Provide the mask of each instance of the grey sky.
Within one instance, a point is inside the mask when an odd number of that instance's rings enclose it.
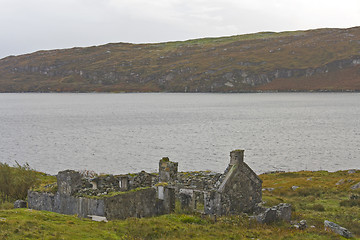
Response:
[[[67,0],[0,0],[0,58],[10,55],[15,55],[27,53],[43,49],[70,48],[68,47],[99,45],[111,42],[130,42],[134,43],[153,42],[160,42],[176,40],[184,40],[203,37],[211,37],[233,35],[263,31],[279,31],[309,29],[325,27],[351,27],[360,25],[360,0],[209,0]]]

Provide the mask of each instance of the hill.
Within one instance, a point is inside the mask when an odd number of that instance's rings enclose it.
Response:
[[[267,32],[227,37],[198,39],[179,42],[173,42],[150,44],[113,43],[99,46],[43,51],[0,59],[0,92],[52,92],[56,91],[67,92],[87,92],[91,91],[106,92],[168,91],[173,92],[232,92],[255,91],[360,91],[360,27],[346,29],[323,29],[275,33]]]

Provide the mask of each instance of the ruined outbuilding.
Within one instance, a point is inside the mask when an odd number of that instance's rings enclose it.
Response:
[[[46,186],[42,189],[29,191],[28,196],[28,207],[34,209],[51,211],[66,214],[76,214],[81,217],[94,216],[102,216],[108,219],[123,219],[129,217],[150,217],[174,212],[176,202],[181,205],[181,208],[190,211],[199,211],[205,214],[214,215],[229,215],[240,214],[244,212],[249,213],[256,211],[262,199],[262,181],[243,160],[244,156],[244,150],[235,150],[230,153],[230,163],[223,174],[206,171],[178,173],[178,163],[172,162],[167,158],[161,159],[159,163],[159,174],[151,174],[144,171],[136,174],[88,176],[72,170],[60,171],[57,176],[57,183]]]
[[[196,180],[187,187],[180,184],[176,186],[178,189],[180,202],[183,208],[187,208],[191,210],[201,210],[202,207],[205,214],[216,215],[230,215],[239,214],[244,212],[249,213],[254,212],[257,208],[258,204],[262,201],[262,181],[243,160],[244,156],[244,150],[235,150],[230,153],[230,162],[224,173],[220,175],[214,174],[211,182],[211,180],[201,184]]]

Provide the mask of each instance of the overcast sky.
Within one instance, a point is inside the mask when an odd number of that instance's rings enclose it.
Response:
[[[0,0],[0,58],[10,55],[18,55],[44,49],[50,49],[67,48],[77,46],[88,46],[105,44],[111,42],[127,42],[136,43],[159,42],[207,37],[212,37],[234,35],[264,31],[274,31],[297,30],[330,27],[342,28],[360,26],[360,0],[218,0]]]

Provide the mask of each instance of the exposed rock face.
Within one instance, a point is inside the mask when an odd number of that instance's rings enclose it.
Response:
[[[324,221],[325,230],[330,230],[346,238],[350,238],[352,237],[352,233],[345,228],[342,227],[335,223],[331,222],[327,220]]]
[[[349,68],[360,64],[360,56],[354,56],[353,58],[338,60],[319,67],[311,68],[278,68],[270,71],[258,72],[253,72],[239,69],[235,69],[220,76],[219,77],[216,70],[210,77],[208,73],[212,70],[206,70],[207,75],[201,74],[196,77],[206,81],[206,77],[216,78],[219,80],[210,86],[198,86],[195,91],[208,92],[214,91],[220,87],[236,88],[235,86],[242,84],[251,87],[267,84],[278,78],[284,79],[298,77],[311,77],[317,74],[327,74],[342,69]],[[74,70],[66,71],[62,70],[61,66],[54,65],[50,66],[32,66],[27,65],[12,68],[10,72],[23,74],[32,73],[48,76],[46,77],[69,78],[73,78],[80,77],[90,84],[110,86],[121,82],[129,83],[144,84],[150,82],[156,82],[160,86],[166,87],[168,83],[176,79],[189,79],[188,74],[174,69],[171,70],[171,75],[166,72],[162,72],[149,76],[143,77],[141,73],[131,72],[131,73],[112,71],[96,71]]]
[[[351,185],[351,189],[356,190],[354,189],[359,189],[360,187],[360,182],[356,184],[352,186]]]

